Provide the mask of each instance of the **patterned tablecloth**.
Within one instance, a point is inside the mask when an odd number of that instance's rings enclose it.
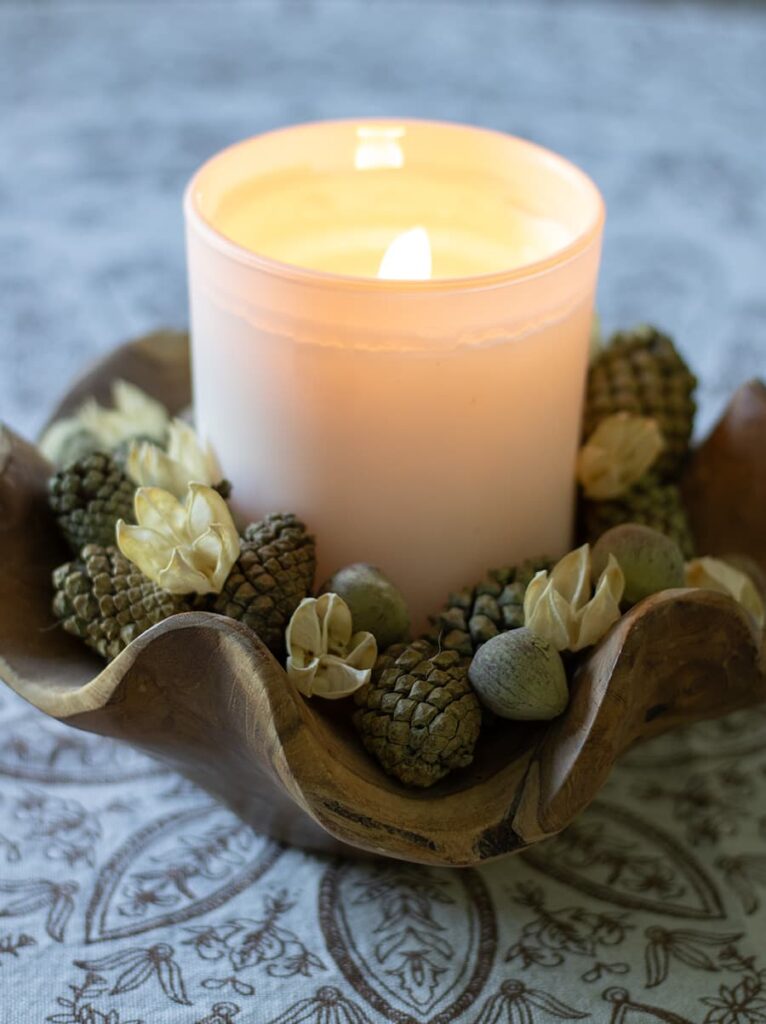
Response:
[[[127,1024],[133,1022],[296,1024],[448,1024],[517,1024],[582,1019],[640,1024],[656,1021],[757,1024],[766,1018],[766,711],[744,713],[654,741],[625,758],[596,802],[561,836],[526,853],[474,871],[435,870],[399,864],[332,860],[287,849],[257,834],[185,781],[126,746],[51,722],[5,691],[0,708],[0,1019],[17,1024]]]
[[[304,0],[120,2],[0,0],[0,81],[5,159],[1,164],[0,415],[31,437],[64,382],[82,363],[127,336],[186,318],[179,200],[184,181],[201,159],[231,140],[273,125],[316,117],[397,111],[484,123],[536,138],[582,163],[603,186],[610,210],[600,304],[608,328],[650,317],[672,331],[702,377],[702,424],[709,425],[736,384],[766,368],[766,132],[766,10],[755,4],[489,2],[445,0]],[[622,1023],[763,1024],[766,1012],[766,712],[751,712],[656,741],[625,758],[596,802],[563,836],[523,856],[465,873],[329,860],[274,845],[178,777],[127,747],[56,725],[0,687],[0,1023],[5,1024],[384,1024],[537,1024],[573,1020]]]

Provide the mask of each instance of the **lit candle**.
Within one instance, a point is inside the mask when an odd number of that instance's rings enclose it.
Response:
[[[534,145],[500,133],[428,122],[330,122],[281,130],[240,143],[212,158],[192,179],[186,198],[195,411],[199,429],[213,444],[233,489],[233,507],[244,521],[278,509],[300,514],[317,536],[320,580],[350,561],[366,561],[382,567],[403,590],[419,627],[455,587],[478,580],[487,569],[541,553],[558,556],[571,545],[575,463],[604,208],[593,182],[567,161]]]

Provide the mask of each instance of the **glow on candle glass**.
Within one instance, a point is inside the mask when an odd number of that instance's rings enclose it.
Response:
[[[379,279],[408,281],[430,280],[432,276],[432,252],[428,233],[424,227],[417,227],[397,235],[389,245],[382,258],[377,276]]]
[[[603,213],[599,193],[580,171],[550,152],[498,133],[452,125],[389,121],[306,125],[245,141],[214,157],[196,176],[186,193],[196,419],[234,485],[232,507],[244,524],[278,509],[297,513],[318,539],[317,583],[345,564],[362,560],[382,567],[406,595],[417,634],[451,591],[483,576],[488,567],[512,564],[541,552],[556,558],[571,546],[575,467]]]

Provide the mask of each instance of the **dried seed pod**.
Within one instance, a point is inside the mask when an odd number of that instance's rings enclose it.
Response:
[[[569,700],[566,674],[562,659],[553,645],[527,628],[523,627],[499,635],[486,643],[475,656],[469,670],[469,679],[481,702],[495,714],[503,718],[521,720],[549,720],[562,713]]]

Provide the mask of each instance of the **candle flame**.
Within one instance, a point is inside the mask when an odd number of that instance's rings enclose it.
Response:
[[[429,236],[425,228],[417,227],[397,235],[391,242],[383,255],[377,275],[379,279],[392,280],[429,280],[432,276],[432,253]]]

